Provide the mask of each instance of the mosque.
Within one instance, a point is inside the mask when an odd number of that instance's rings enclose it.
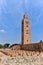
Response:
[[[31,41],[31,34],[30,25],[30,21],[27,14],[24,14],[22,22],[22,40],[21,44],[15,45],[10,49],[16,50],[14,49],[19,50],[23,50],[36,51],[43,51],[43,42],[41,41],[37,43],[34,43],[34,45]]]

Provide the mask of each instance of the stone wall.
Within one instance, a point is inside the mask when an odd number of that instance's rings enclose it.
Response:
[[[32,44],[22,45],[21,48],[23,50],[34,51],[43,51],[43,43],[36,43]]]
[[[43,51],[43,43],[33,43],[35,44],[30,44],[20,45],[16,45],[11,48],[13,50],[23,50],[34,51]]]
[[[22,47],[22,51],[23,50],[35,51],[40,51],[40,44],[30,44],[28,45],[22,45],[21,49]]]
[[[43,51],[43,43],[40,43],[40,51]]]
[[[21,45],[15,45],[10,49],[15,50],[20,50],[21,49]]]

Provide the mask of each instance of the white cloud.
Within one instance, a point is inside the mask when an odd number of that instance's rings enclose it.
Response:
[[[6,32],[3,28],[2,30],[1,28],[0,33],[5,33]]]

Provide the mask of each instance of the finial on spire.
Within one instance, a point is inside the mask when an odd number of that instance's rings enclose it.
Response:
[[[24,19],[25,17],[27,20],[28,16],[26,12],[24,15]]]

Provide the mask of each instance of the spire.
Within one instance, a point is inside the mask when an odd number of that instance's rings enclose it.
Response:
[[[28,16],[26,12],[24,15],[24,18],[28,19]]]

